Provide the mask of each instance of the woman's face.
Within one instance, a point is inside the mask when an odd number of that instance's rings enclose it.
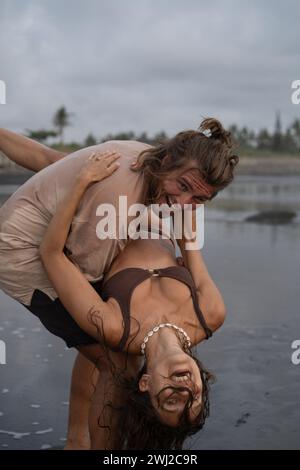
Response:
[[[148,392],[150,397],[151,402],[161,421],[167,425],[173,427],[177,426],[192,392],[193,400],[191,407],[188,410],[190,422],[193,422],[200,412],[202,405],[202,382],[200,373],[197,363],[187,354],[183,352],[167,357],[151,370],[144,374],[140,380],[139,385],[142,392]],[[175,390],[180,387],[185,390]]]
[[[161,195],[159,199],[156,203],[161,204],[166,203],[169,205],[178,204],[182,207],[186,204],[192,204],[192,208],[196,210],[196,204],[202,204],[206,201],[211,199],[216,192],[216,188],[215,188],[204,181],[197,167],[190,165],[174,171],[170,172],[169,176],[162,181],[160,189],[161,189]]]

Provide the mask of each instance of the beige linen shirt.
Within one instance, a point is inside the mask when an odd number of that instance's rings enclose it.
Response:
[[[96,215],[96,208],[102,203],[110,203],[115,207],[118,215],[119,195],[127,195],[128,206],[134,203],[143,203],[144,180],[142,174],[130,170],[130,164],[141,152],[151,146],[135,141],[110,141],[94,146],[80,150],[45,168],[32,177],[12,195],[0,209],[0,288],[11,297],[26,305],[30,305],[32,296],[35,289],[39,289],[55,300],[57,295],[50,282],[40,260],[38,249],[46,229],[58,205],[72,185],[75,177],[90,154],[95,151],[117,150],[121,155],[119,169],[108,178],[89,187],[83,197],[74,217],[66,245],[67,253],[69,257],[79,268],[89,281],[100,280],[109,268],[114,259],[126,245],[128,240],[119,238],[100,240],[96,234],[96,227],[100,217]]]

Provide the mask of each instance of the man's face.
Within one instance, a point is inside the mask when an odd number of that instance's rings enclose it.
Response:
[[[168,205],[179,204],[182,208],[186,204],[191,204],[193,209],[196,209],[196,204],[202,204],[213,197],[216,192],[216,188],[215,188],[204,181],[200,174],[199,170],[194,166],[187,166],[178,170],[174,170],[168,177],[164,179],[161,186],[162,192],[161,196],[157,202],[159,204],[167,203]]]

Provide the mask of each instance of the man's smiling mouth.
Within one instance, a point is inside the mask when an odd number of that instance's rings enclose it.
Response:
[[[170,208],[172,204],[170,196],[167,194],[166,193],[166,197],[165,195],[167,203]]]
[[[168,194],[166,194],[166,200],[169,207],[170,207],[176,204],[175,200],[173,200],[172,196],[171,196]]]

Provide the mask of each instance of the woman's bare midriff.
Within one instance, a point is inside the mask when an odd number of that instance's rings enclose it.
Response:
[[[123,251],[119,254],[110,267],[109,271],[104,275],[104,283],[114,274],[124,269],[131,267],[138,267],[146,269],[164,268],[170,266],[177,265],[174,246],[171,240],[164,240],[160,239],[156,240],[146,239],[140,239],[136,240],[132,240],[128,243]]]

